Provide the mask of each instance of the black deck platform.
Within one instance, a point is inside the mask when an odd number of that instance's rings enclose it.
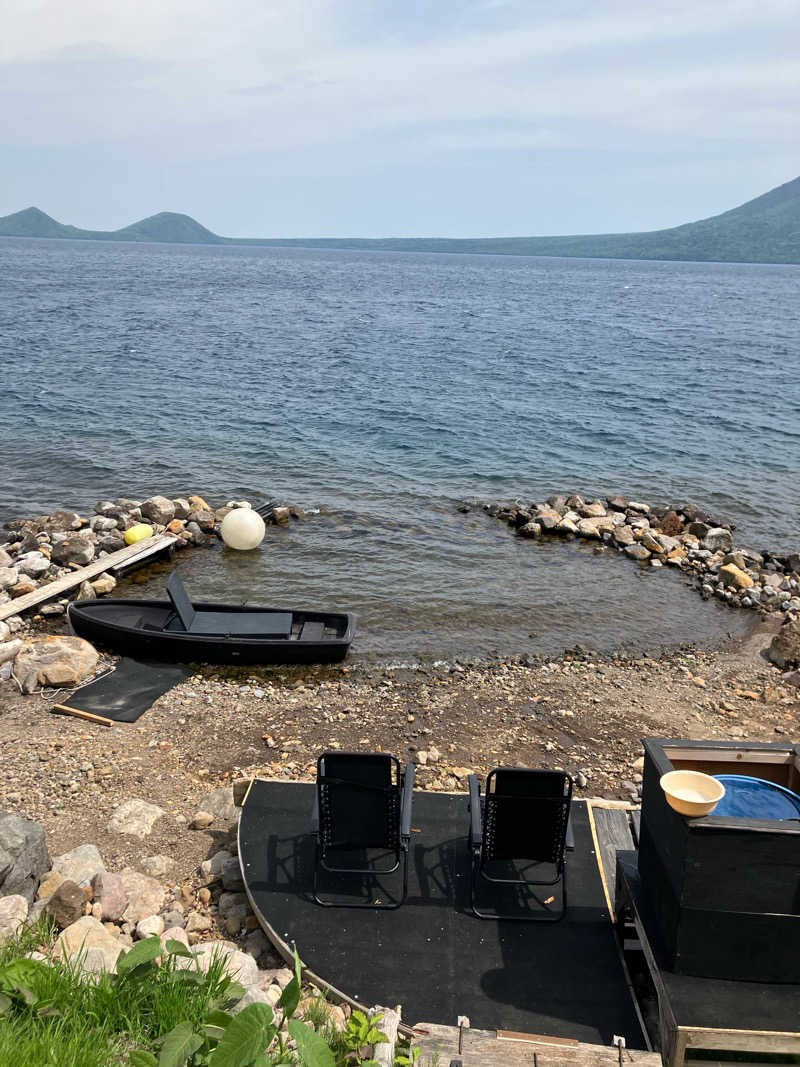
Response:
[[[617,914],[624,920],[628,911],[635,923],[659,999],[662,1030],[661,1041],[665,1064],[676,1066],[682,1064],[687,1047],[745,1052],[800,1054],[800,985],[780,984],[713,979],[677,974],[667,966],[668,955],[660,942],[657,924],[647,897],[643,892],[635,852],[617,852]]]
[[[568,854],[569,910],[563,923],[546,924],[477,920],[468,909],[470,859],[466,848],[467,796],[417,792],[414,796],[413,834],[407,904],[395,911],[356,910],[318,907],[311,898],[314,843],[309,831],[314,791],[313,785],[256,780],[244,805],[239,832],[240,856],[247,892],[266,929],[288,944],[295,941],[306,966],[333,987],[367,1005],[401,1003],[405,1023],[424,1021],[455,1025],[459,1015],[468,1015],[474,1027],[547,1034],[607,1045],[615,1034],[624,1035],[630,1048],[646,1047],[622,966],[599,876],[585,804],[572,805],[576,848]]]

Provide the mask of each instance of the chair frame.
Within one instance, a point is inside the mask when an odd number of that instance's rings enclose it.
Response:
[[[566,813],[555,862],[556,876],[553,880],[544,881],[521,878],[498,878],[487,873],[486,866],[493,858],[488,852],[486,837],[484,833],[484,807],[481,802],[481,787],[477,775],[469,775],[469,809],[470,815],[469,847],[472,858],[470,897],[471,908],[476,917],[487,920],[534,922],[558,922],[564,918],[567,908],[566,850],[575,849],[570,812],[573,788],[572,778],[564,772],[532,769],[524,769],[525,773],[532,775],[547,774],[563,774],[565,793],[561,801]],[[477,905],[477,888],[479,878],[493,884],[535,887],[549,887],[561,884],[562,903],[560,911],[554,914],[544,913],[540,915],[516,915],[482,912]],[[521,772],[523,768],[509,768],[499,767],[491,771],[487,777],[486,796],[502,796],[493,792],[492,787],[498,772],[509,771]],[[558,803],[560,798],[553,798],[549,803]],[[530,802],[535,804],[537,798],[530,798]],[[528,798],[519,797],[524,801]]]
[[[397,839],[392,849],[394,861],[391,867],[345,867],[329,862],[328,854],[336,849],[326,844],[323,823],[320,813],[322,809],[322,789],[326,785],[324,767],[325,757],[340,756],[355,757],[379,754],[358,752],[344,752],[336,750],[321,754],[317,761],[317,783],[312,816],[312,831],[315,835],[316,845],[313,881],[313,900],[323,907],[378,910],[396,910],[406,901],[408,890],[408,857],[410,848],[413,789],[415,774],[415,765],[409,761],[403,774],[398,758],[388,755],[398,781],[385,789],[397,790],[399,794],[398,827]],[[381,875],[393,874],[403,863],[402,894],[399,900],[393,903],[355,903],[326,900],[319,895],[319,872],[323,870],[336,874]],[[345,782],[347,786],[373,792],[377,791],[384,792],[384,788],[355,782]]]

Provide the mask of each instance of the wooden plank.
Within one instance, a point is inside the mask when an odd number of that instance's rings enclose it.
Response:
[[[55,704],[52,709],[59,713],[69,715],[94,722],[109,727],[112,725],[113,720],[61,704]]]
[[[518,1034],[472,1029],[464,1030],[461,1052],[459,1054],[459,1032],[458,1027],[424,1023],[414,1027],[412,1047],[421,1049],[421,1062],[433,1061],[437,1056],[441,1067],[446,1067],[452,1059],[460,1059],[464,1067],[619,1067],[620,1058],[619,1051],[615,1046],[585,1044],[575,1040],[541,1035]],[[657,1053],[626,1049],[622,1051],[624,1067],[661,1067],[661,1058]]]
[[[167,548],[177,539],[170,535],[158,535],[148,540],[147,548],[143,549],[141,542],[101,557],[89,564],[42,586],[32,592],[0,606],[0,620],[23,612],[44,601],[49,600],[91,578],[115,568],[124,563],[134,562]]]
[[[634,851],[634,844],[630,828],[627,811],[619,808],[610,808],[590,803],[589,807],[590,821],[595,842],[598,862],[609,912],[613,920],[615,916],[614,908],[616,869],[616,851]]]
[[[369,1017],[381,1016],[380,1020],[377,1024],[378,1028],[387,1038],[387,1042],[374,1045],[373,1058],[380,1067],[393,1067],[400,1020],[400,1014],[398,1010],[375,1007]]]

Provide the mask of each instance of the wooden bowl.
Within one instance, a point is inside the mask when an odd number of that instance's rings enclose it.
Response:
[[[699,817],[710,814],[725,794],[725,786],[715,778],[702,772],[686,770],[676,770],[664,774],[660,780],[660,784],[665,793],[667,801],[673,809],[686,816]]]

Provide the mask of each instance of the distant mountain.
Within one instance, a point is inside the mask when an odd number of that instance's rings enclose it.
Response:
[[[479,239],[412,238],[361,239],[347,238],[268,239],[219,237],[185,214],[163,212],[116,231],[91,231],[61,224],[34,206],[0,219],[0,236],[226,245],[230,244],[395,251],[439,252],[597,258],[782,263],[800,263],[800,177],[742,205],[717,216],[665,230],[634,233],[546,237],[483,238]]]

